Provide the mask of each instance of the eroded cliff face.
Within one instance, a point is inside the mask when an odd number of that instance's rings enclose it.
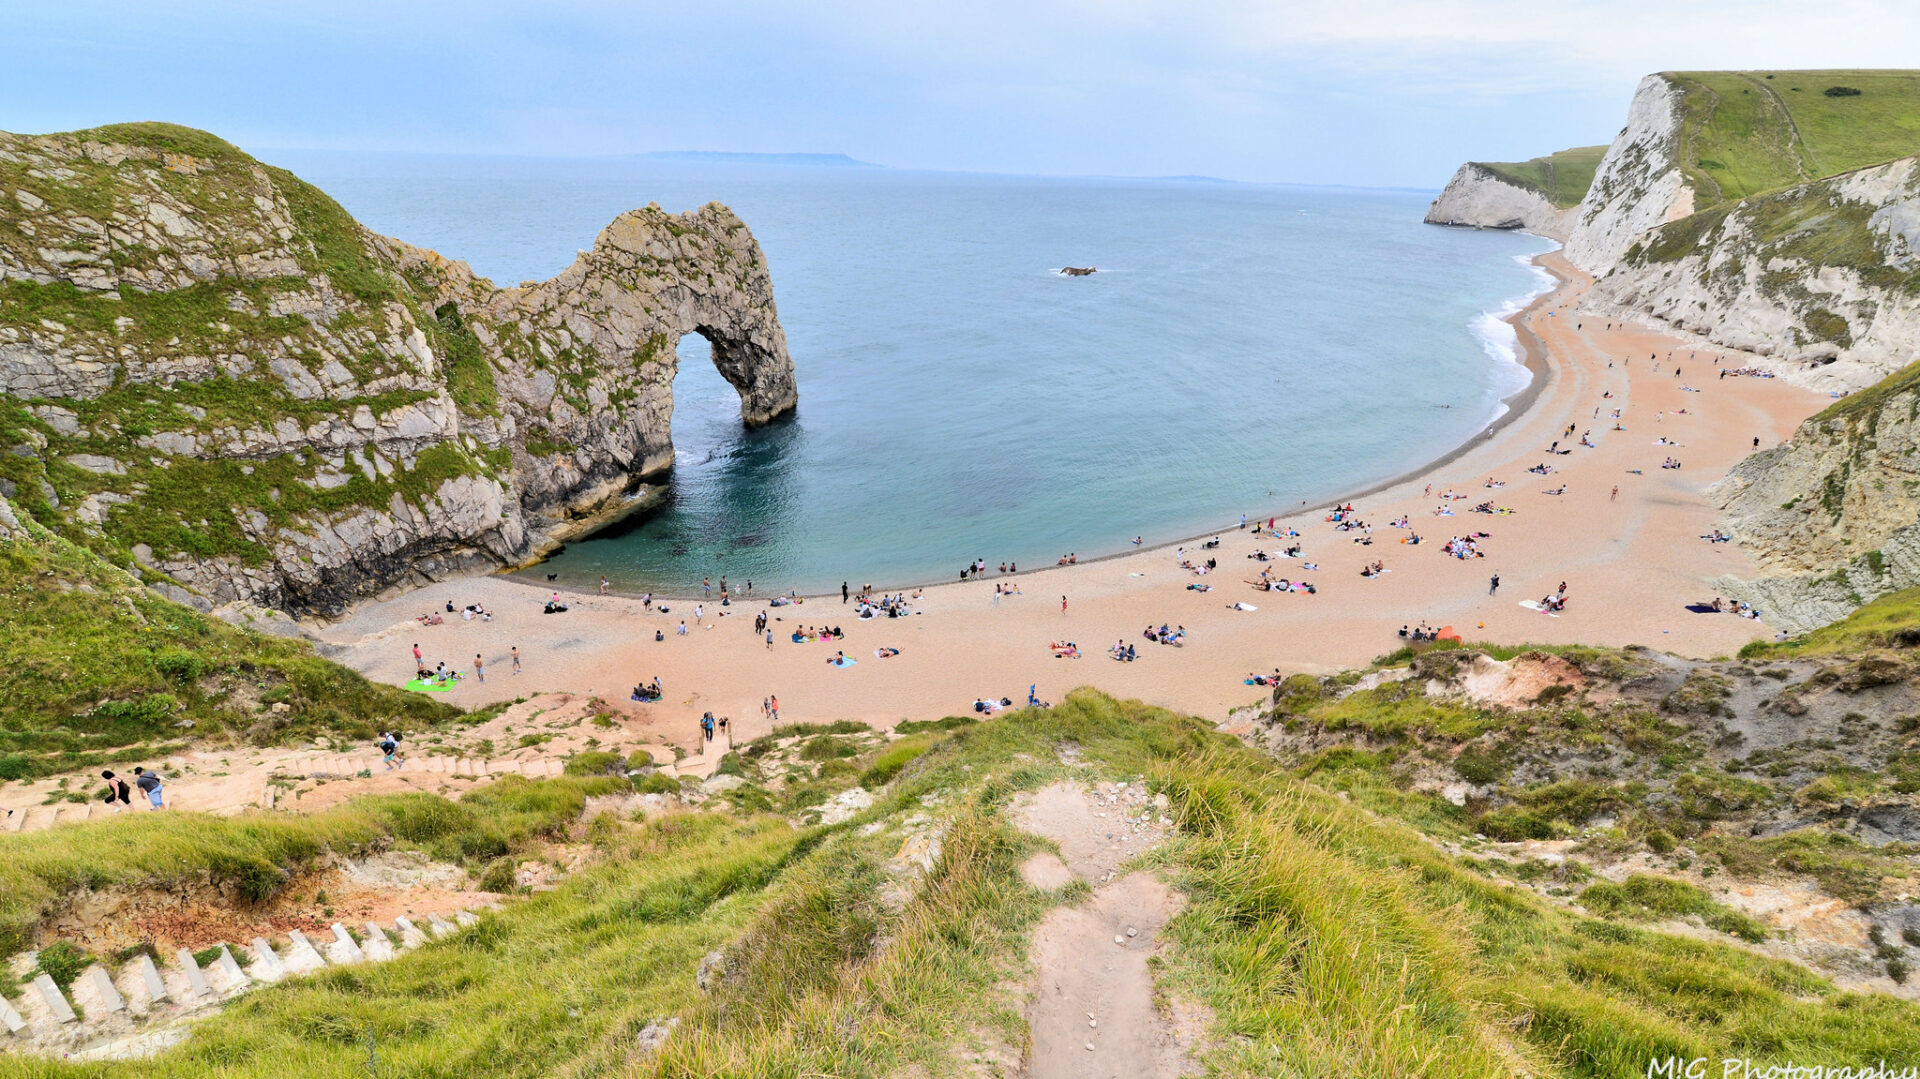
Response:
[[[1920,356],[1920,159],[1905,159],[1741,200],[1661,227],[1636,240],[1590,294],[1584,307],[1604,314],[1652,318],[1716,344],[1785,360],[1801,369],[1787,373],[1802,383],[1845,390],[1867,386]]]
[[[1560,208],[1536,191],[1508,182],[1483,165],[1471,162],[1461,166],[1431,206],[1424,220],[1427,224],[1511,230],[1523,230],[1565,241],[1576,210]]]
[[[1719,583],[1726,592],[1760,606],[1769,623],[1794,634],[1832,622],[1882,594],[1920,585],[1920,370],[1890,379],[1887,385],[1843,401],[1803,423],[1789,443],[1748,457],[1708,491],[1726,512],[1724,527],[1754,556],[1760,572],[1751,579],[1723,578]]]
[[[1566,243],[1566,255],[1573,264],[1598,277],[1608,272],[1644,231],[1692,213],[1693,195],[1680,166],[1681,91],[1663,75],[1649,75],[1640,82],[1630,105],[1627,124],[1611,144],[1576,215]]]
[[[45,138],[0,134],[0,493],[22,511],[112,556],[132,561],[152,585],[203,607],[234,602],[325,614],[396,585],[526,562],[626,503],[672,463],[669,425],[678,340],[692,332],[708,338],[721,373],[741,391],[744,423],[763,424],[795,407],[795,382],[763,254],[745,225],[721,205],[673,216],[654,206],[620,215],[568,269],[548,282],[500,290],[458,262],[365,231],[320,191],[203,133],[162,125],[125,125]]]

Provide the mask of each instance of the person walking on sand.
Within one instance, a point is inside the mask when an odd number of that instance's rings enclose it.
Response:
[[[849,583],[843,580],[842,589],[842,601],[844,606],[848,601],[850,593]]]
[[[1496,595],[1500,582],[1500,578],[1497,572],[1490,577],[1489,596]]]
[[[1613,485],[1610,497],[1610,501],[1616,501],[1618,495],[1619,489],[1618,485]]]
[[[1068,599],[1064,594],[1061,598],[1061,608],[1063,616],[1067,613],[1068,605]]]
[[[765,634],[766,650],[773,650],[774,635],[772,629],[766,629]]]
[[[779,722],[779,703],[776,695],[770,695],[768,699],[769,711],[772,724],[777,726]]]
[[[162,783],[157,774],[142,767],[135,767],[136,785],[147,795],[152,811],[165,809]]]
[[[701,721],[701,728],[705,741],[711,742],[714,738],[715,728],[715,719],[712,711],[708,711],[703,714]]]
[[[103,799],[113,812],[119,812],[124,808],[130,808],[130,788],[127,782],[110,770],[103,770],[101,776],[107,781],[108,787]]]
[[[423,655],[419,645],[416,641],[412,647],[412,654],[415,664],[417,670],[423,665]]]
[[[484,683],[485,679],[484,663],[480,654],[475,654],[473,665],[476,672],[476,678],[478,682]]]
[[[521,660],[517,646],[513,646],[510,650],[511,662],[511,674],[516,676],[521,673]]]
[[[687,629],[685,621],[681,620],[678,625],[677,631],[677,635],[682,636],[687,636]]]
[[[702,624],[704,612],[704,604],[697,604],[695,614],[695,624]]]

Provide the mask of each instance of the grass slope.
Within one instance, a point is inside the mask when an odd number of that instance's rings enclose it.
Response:
[[[1696,209],[1920,153],[1920,72],[1892,70],[1831,70],[1823,71],[1680,72],[1668,75],[1684,91],[1681,164],[1696,192]],[[1826,90],[1855,89],[1859,94],[1829,95]]]
[[[1202,1062],[1215,1075],[1642,1076],[1651,1058],[1747,1056],[1757,1061],[1920,1063],[1920,1009],[1888,997],[1842,993],[1800,968],[1734,948],[1576,916],[1447,856],[1416,832],[1286,774],[1265,757],[1191,719],[1080,690],[1056,707],[918,734],[931,748],[901,768],[870,810],[842,825],[807,828],[750,809],[698,812],[636,825],[600,818],[586,833],[603,856],[565,883],[399,960],[261,989],[195,1026],[192,1037],[146,1067],[155,1074],[254,1076],[869,1076],[983,1074],[974,1050],[985,1043],[1020,1046],[1024,1033],[1010,985],[1022,982],[1027,932],[1050,905],[1085,893],[1048,896],[1021,883],[1016,864],[1037,842],[1015,830],[1007,812],[1015,795],[1055,780],[1137,778],[1169,796],[1178,834],[1147,859],[1192,898],[1170,929],[1162,981],[1207,1003],[1216,1019]],[[913,895],[885,902],[899,831],[932,817],[945,829],[938,863]],[[0,1075],[108,1076],[124,1064],[5,1060]],[[657,1055],[641,1056],[634,1035],[667,1016],[682,1023]],[[1643,885],[1624,900],[1648,911],[1695,901]],[[713,949],[723,953],[700,988],[694,972]],[[865,757],[839,770],[854,783]]]
[[[1557,206],[1565,208],[1577,205],[1584,197],[1592,182],[1598,166],[1608,147],[1603,145],[1568,149],[1522,162],[1475,162],[1510,183],[1537,192]]]
[[[0,782],[118,761],[150,759],[184,740],[246,739],[264,744],[326,732],[366,738],[389,722],[416,730],[449,721],[461,712],[417,694],[370,682],[359,674],[313,654],[308,644],[250,632],[159,597],[90,551],[23,519],[29,537],[0,542]]]

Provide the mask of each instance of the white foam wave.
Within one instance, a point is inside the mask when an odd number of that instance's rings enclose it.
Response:
[[[1536,255],[1514,255],[1515,260],[1528,268],[1535,277],[1534,285],[1527,293],[1504,300],[1497,308],[1482,311],[1470,321],[1469,328],[1488,357],[1494,361],[1492,393],[1494,402],[1489,424],[1508,412],[1505,400],[1524,390],[1534,377],[1521,360],[1516,329],[1508,320],[1556,286],[1554,277],[1533,261]]]

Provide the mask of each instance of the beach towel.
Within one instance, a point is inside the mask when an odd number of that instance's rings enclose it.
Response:
[[[1232,609],[1243,611],[1254,611],[1258,609],[1255,605],[1243,602],[1236,602],[1232,607]]]
[[[453,683],[439,683],[429,680],[412,679],[404,687],[409,690],[429,692],[447,692],[453,688]]]
[[[1520,601],[1518,605],[1527,609],[1546,614],[1550,617],[1558,617],[1558,614],[1548,610],[1541,604],[1537,601],[1526,600]]]
[[[1686,604],[1686,609],[1692,612],[1697,613],[1709,614],[1722,612],[1715,610],[1711,605],[1699,603]]]
[[[842,668],[852,667],[858,662],[850,657],[842,657],[836,660],[832,660],[828,661],[830,665]]]

